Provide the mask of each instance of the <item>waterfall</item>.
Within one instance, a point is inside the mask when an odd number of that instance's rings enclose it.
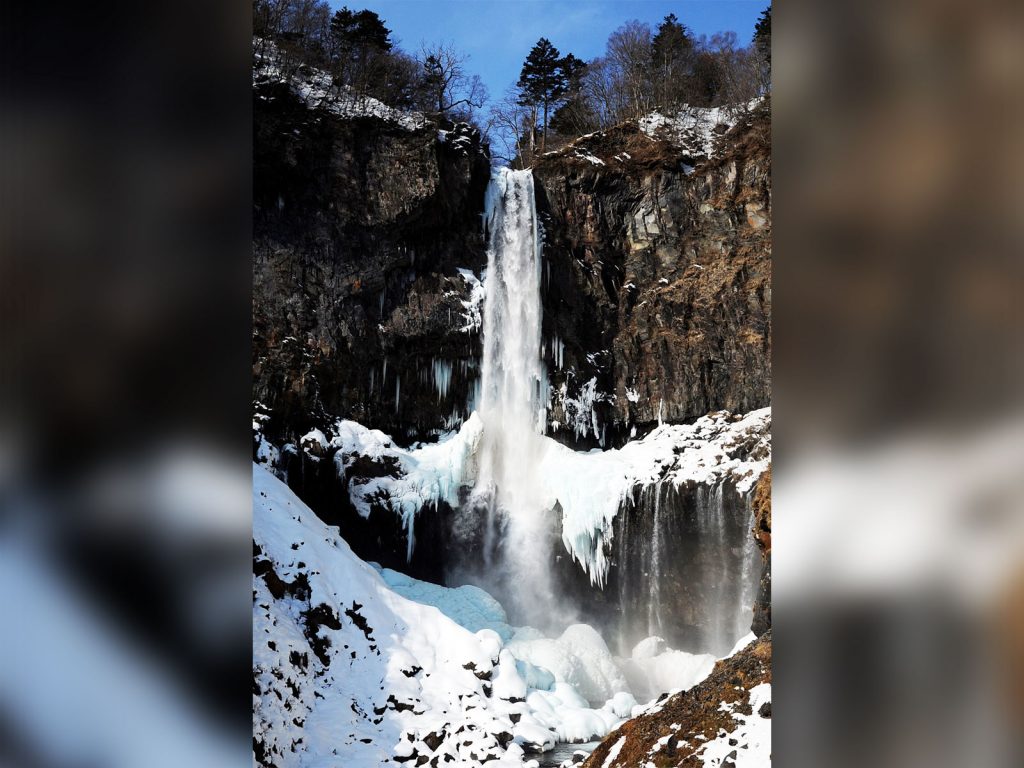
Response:
[[[653,532],[651,545],[652,563],[649,573],[650,585],[650,599],[648,603],[648,636],[660,635],[662,631],[661,610],[661,592],[660,588],[662,575],[661,554],[662,547],[661,534],[661,521],[659,517],[661,488],[661,483],[656,483],[651,486],[653,495],[653,517],[652,524]]]
[[[484,202],[488,241],[488,260],[483,311],[483,355],[478,409],[484,425],[478,456],[478,471],[474,497],[479,507],[487,508],[489,533],[499,527],[495,516],[505,521],[504,535],[492,544],[502,548],[505,562],[515,562],[516,599],[527,616],[550,608],[552,595],[549,580],[548,548],[541,544],[549,539],[547,513],[536,494],[535,473],[540,437],[546,423],[547,377],[541,357],[541,254],[532,172],[501,169],[494,173]]]
[[[479,530],[472,579],[499,596],[514,623],[546,629],[570,619],[579,606],[568,597],[563,604],[554,583],[555,555],[562,554],[557,517],[563,509],[550,509],[548,465],[542,471],[541,460],[552,455],[544,434],[548,396],[542,332],[542,254],[532,172],[496,170],[486,192],[484,218],[488,243],[482,314],[483,354],[478,387],[472,398],[482,425],[475,453],[475,483],[465,508]],[[627,653],[630,643],[651,635],[664,636],[688,650],[725,652],[746,632],[757,579],[757,550],[750,532],[751,504],[733,485],[721,480],[711,485],[699,483],[684,490],[659,480],[639,489],[630,505],[637,522],[631,523],[623,506],[618,545],[619,642]],[[435,388],[443,395],[450,372],[434,367]],[[562,363],[562,340],[554,337],[549,344],[554,366]],[[596,392],[596,378],[580,397]],[[659,422],[666,415],[663,401],[658,408]]]

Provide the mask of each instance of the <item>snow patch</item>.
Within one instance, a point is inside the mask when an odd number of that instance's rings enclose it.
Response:
[[[395,109],[370,96],[356,94],[349,86],[336,86],[330,73],[305,65],[295,67],[292,75],[288,77],[281,67],[281,57],[273,41],[256,39],[255,44],[253,74],[253,84],[264,82],[287,82],[292,91],[312,109],[319,108],[343,118],[374,117],[395,124],[408,131],[420,130],[427,125],[427,119],[422,113]]]
[[[664,138],[686,150],[709,158],[713,156],[716,136],[724,133],[739,121],[742,116],[757,106],[760,100],[756,99],[744,104],[719,106],[710,108],[686,107],[671,115],[654,112],[640,119],[638,123],[641,132],[653,138]],[[692,172],[693,166],[687,171],[685,167],[683,172]]]
[[[725,764],[726,757],[733,755],[731,764],[738,768],[771,768],[771,717],[762,717],[759,712],[762,706],[771,702],[771,684],[763,683],[749,689],[749,703],[752,714],[746,715],[736,711],[738,702],[721,704],[720,709],[729,713],[736,723],[736,727],[731,731],[723,733],[702,745],[696,753],[706,768],[718,768]]]

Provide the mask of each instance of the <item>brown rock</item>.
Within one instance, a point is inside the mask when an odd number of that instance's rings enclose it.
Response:
[[[750,712],[749,692],[756,684],[771,683],[771,631],[730,658],[719,661],[708,678],[688,691],[669,697],[657,712],[645,714],[629,720],[605,738],[583,764],[583,768],[598,768],[604,765],[612,746],[625,736],[625,741],[611,767],[645,765],[656,742],[665,736],[676,736],[674,755],[660,749],[655,764],[662,768],[673,766],[697,767],[703,763],[695,752],[705,741],[716,738],[721,730],[732,731],[736,724],[732,715],[719,707],[723,703],[732,704],[737,710]]]

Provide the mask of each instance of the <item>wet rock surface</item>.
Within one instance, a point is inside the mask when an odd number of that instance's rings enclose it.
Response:
[[[763,474],[754,490],[753,505],[755,518],[753,534],[762,558],[761,574],[753,607],[753,621],[750,630],[759,637],[771,628],[771,467]]]

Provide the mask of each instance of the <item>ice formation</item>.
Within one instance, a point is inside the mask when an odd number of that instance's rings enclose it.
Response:
[[[713,487],[729,478],[740,493],[748,493],[769,464],[770,409],[765,408],[735,418],[724,412],[710,414],[689,425],[662,425],[643,438],[629,442],[620,449],[575,451],[535,432],[528,435],[529,453],[511,445],[512,462],[501,463],[505,456],[491,454],[490,478],[498,471],[508,471],[516,484],[531,478],[530,503],[537,509],[561,508],[563,544],[597,586],[605,583],[613,537],[612,523],[623,505],[630,504],[636,489],[666,483],[676,488],[693,482]],[[366,518],[375,506],[399,514],[410,537],[415,516],[421,509],[443,502],[457,506],[459,487],[479,487],[478,468],[487,450],[496,451],[495,445],[485,446],[483,419],[474,412],[458,430],[433,443],[405,449],[396,445],[389,436],[351,421],[337,421],[328,446],[341,473],[360,455],[379,461],[394,460],[399,477],[350,478],[349,490],[352,504]],[[410,557],[415,542],[409,542]],[[746,574],[748,581],[757,575]]]
[[[650,701],[663,692],[686,690],[700,682],[710,674],[716,661],[715,656],[708,654],[695,654],[669,649],[662,638],[653,635],[634,646],[630,658],[618,660],[630,689],[640,701]]]

